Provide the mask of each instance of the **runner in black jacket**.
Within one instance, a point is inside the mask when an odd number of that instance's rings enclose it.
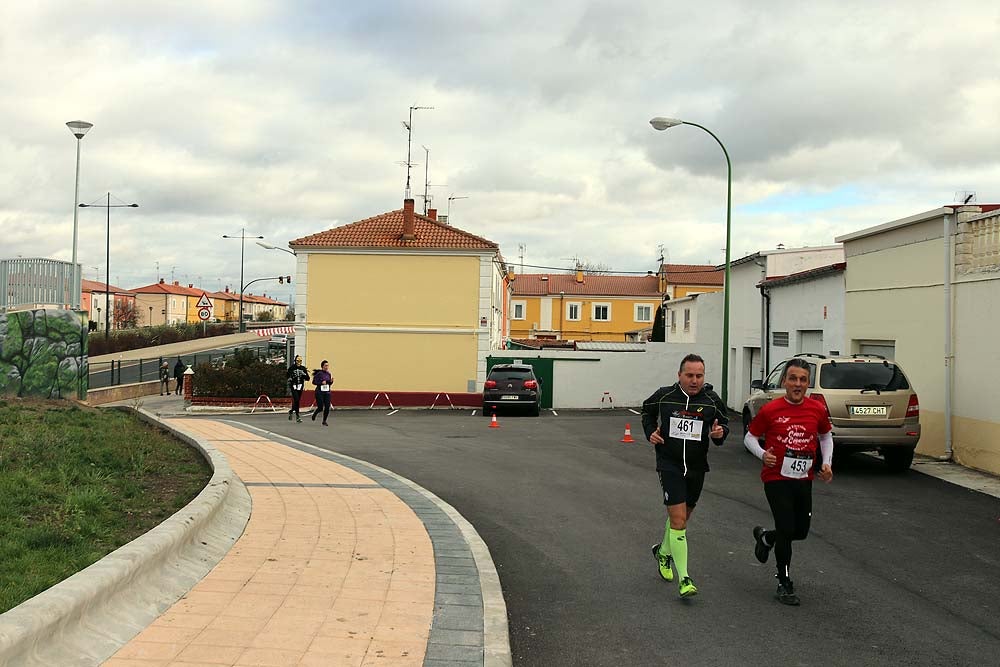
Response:
[[[705,474],[709,469],[707,455],[709,438],[717,445],[722,445],[729,432],[727,410],[721,399],[704,380],[704,360],[697,355],[689,354],[682,360],[678,374],[678,382],[668,387],[661,387],[642,404],[642,422],[646,437],[655,446],[657,470],[668,514],[663,539],[651,548],[657,560],[660,576],[667,581],[673,581],[672,564],[678,570],[680,595],[685,598],[697,594],[697,589],[687,572],[688,551],[686,537],[686,525],[701,493]]]

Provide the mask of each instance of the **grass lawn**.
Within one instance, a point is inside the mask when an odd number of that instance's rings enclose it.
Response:
[[[194,498],[206,486],[212,470],[197,451],[122,410],[88,408],[71,402],[0,398],[0,614],[95,562],[108,553],[153,528]]]

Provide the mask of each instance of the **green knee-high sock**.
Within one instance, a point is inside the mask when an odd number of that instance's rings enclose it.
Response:
[[[670,521],[667,519],[664,530],[664,534],[660,544],[659,551],[660,555],[671,556],[670,535]]]
[[[671,553],[678,576],[681,580],[689,576],[687,571],[688,549],[686,538],[686,529],[679,530],[669,529],[669,536]]]

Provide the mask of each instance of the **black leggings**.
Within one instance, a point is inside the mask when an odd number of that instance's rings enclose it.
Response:
[[[293,413],[297,416],[299,416],[301,398],[302,394],[302,390],[291,389],[292,405],[290,413]]]
[[[330,392],[325,392],[317,390],[315,394],[316,407],[313,414],[314,416],[322,410],[323,414],[323,422],[326,423],[331,407],[331,400]]]
[[[809,533],[811,518],[811,480],[780,480],[764,483],[765,493],[775,521],[775,530],[766,531],[764,539],[774,547],[779,580],[787,580],[792,551],[791,541],[796,540],[804,540]]]

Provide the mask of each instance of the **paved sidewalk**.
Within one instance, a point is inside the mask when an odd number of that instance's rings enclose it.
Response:
[[[389,473],[346,457],[278,442],[220,421],[167,419],[165,424],[211,443],[225,455],[252,495],[253,509],[244,534],[220,563],[186,595],[104,664],[110,667],[137,667],[213,665],[387,665],[483,665],[485,658],[508,651],[505,660],[485,664],[510,664],[504,615],[503,647],[484,647],[484,610],[497,604],[499,584],[484,607],[480,569],[460,526],[425,493]]]

